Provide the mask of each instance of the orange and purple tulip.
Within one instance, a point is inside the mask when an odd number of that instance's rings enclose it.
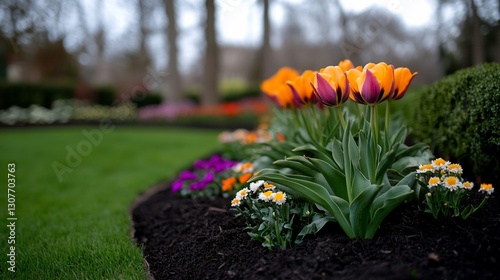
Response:
[[[313,86],[315,94],[320,101],[327,106],[337,106],[341,105],[346,102],[349,96],[350,89],[348,81],[345,73],[340,66],[329,66],[320,70],[320,73],[316,73],[316,75]]]
[[[404,67],[399,67],[394,70],[394,82],[395,86],[393,96],[389,99],[394,100],[398,100],[402,98],[405,94],[414,76],[415,76],[419,73],[417,72],[411,73],[411,72],[408,68]]]
[[[295,78],[291,81],[288,81],[287,84],[290,88],[293,95],[293,103],[295,107],[299,107],[304,104],[308,104],[315,103],[317,100],[313,92],[312,82],[314,81],[315,74],[316,73],[310,70],[306,70],[299,76]]]
[[[370,63],[365,66],[361,72],[359,69],[352,69],[347,72],[347,76],[350,86],[351,91],[350,95],[350,99],[358,103],[368,105],[374,105],[392,97],[394,90],[394,67],[383,62],[376,64]]]

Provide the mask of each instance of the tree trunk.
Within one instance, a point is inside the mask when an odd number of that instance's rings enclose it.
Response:
[[[201,99],[202,103],[206,105],[215,104],[219,102],[218,89],[219,60],[218,62],[219,52],[216,38],[215,17],[215,0],[205,0],[206,12],[206,22],[205,29],[206,49],[204,67],[204,86],[203,86]]]
[[[164,98],[164,102],[175,103],[183,101],[182,85],[181,80],[180,74],[178,68],[177,29],[175,7],[175,0],[165,0],[165,7],[167,18],[167,25],[168,51],[168,71],[167,82],[164,86],[163,92]]]
[[[477,65],[485,62],[486,58],[483,35],[482,37],[481,32],[481,20],[479,16],[477,11],[477,7],[474,0],[470,0],[471,10],[471,15],[472,47],[472,64]]]
[[[258,84],[269,75],[269,68],[271,56],[270,33],[271,29],[269,15],[269,0],[262,0],[263,10],[263,15],[262,19],[263,25],[262,42],[260,47],[257,52],[255,61],[250,74],[250,82],[253,84]]]

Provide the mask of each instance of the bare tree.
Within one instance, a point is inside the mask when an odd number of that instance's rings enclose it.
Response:
[[[218,87],[219,63],[219,52],[216,35],[215,20],[215,0],[205,0],[206,17],[205,34],[206,45],[204,67],[204,86],[203,86],[201,99],[202,103],[206,105],[215,104],[219,102]]]
[[[138,55],[136,63],[136,66],[144,70],[145,67],[149,65],[150,61],[150,57],[147,48],[147,41],[149,36],[151,32],[150,26],[148,24],[148,19],[150,18],[155,7],[150,0],[137,0],[136,7],[139,19],[138,32],[139,30],[138,49]]]
[[[256,58],[252,67],[249,80],[254,84],[257,84],[270,74],[266,72],[270,70],[269,69],[270,62],[272,49],[271,50],[270,39],[271,27],[269,14],[270,2],[269,0],[262,0],[261,2],[263,10],[262,19],[263,27],[261,47],[257,51]]]
[[[182,87],[181,78],[178,67],[178,56],[177,37],[178,33],[177,28],[176,8],[175,0],[165,0],[165,9],[167,17],[167,22],[168,53],[168,70],[167,85],[165,97],[164,101],[174,103],[181,102],[183,99]]]

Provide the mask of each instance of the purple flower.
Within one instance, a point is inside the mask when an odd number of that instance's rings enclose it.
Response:
[[[181,173],[179,176],[179,180],[184,180],[182,181],[189,180],[196,180],[197,178],[196,174],[193,173],[193,172],[186,170],[182,172]]]
[[[182,188],[183,182],[182,180],[177,180],[173,182],[171,186],[173,192],[177,192]]]

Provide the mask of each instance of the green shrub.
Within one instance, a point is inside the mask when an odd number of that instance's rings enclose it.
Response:
[[[421,93],[421,100],[414,120],[415,137],[419,140],[429,143],[434,150],[436,155],[442,156],[461,163],[468,169],[473,168],[474,173],[479,176],[478,180],[484,182],[500,182],[500,159],[496,156],[500,155],[500,64],[490,63],[459,71],[440,80]]]
[[[115,101],[116,97],[115,94],[115,90],[113,87],[107,86],[101,86],[94,88],[95,98],[95,103],[105,106],[112,106]]]
[[[71,99],[74,95],[74,87],[67,84],[40,84],[24,83],[20,82],[16,83],[0,83],[0,109],[6,109],[10,107],[15,106],[26,108],[32,105],[39,105],[49,109],[54,101],[60,99]]]
[[[150,92],[145,95],[138,95],[134,96],[131,100],[131,102],[135,104],[137,108],[139,108],[150,105],[157,105],[162,103],[163,99],[163,97],[158,93]]]

